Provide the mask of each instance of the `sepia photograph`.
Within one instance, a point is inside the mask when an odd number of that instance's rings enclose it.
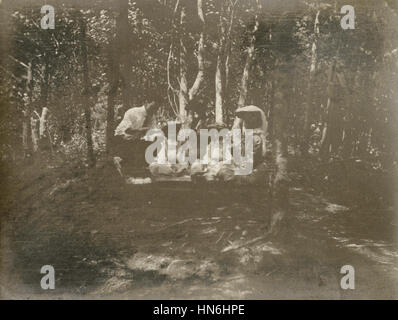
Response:
[[[364,300],[398,300],[398,1],[387,0],[0,0],[0,300]],[[159,304],[152,314],[184,317],[190,309]],[[226,309],[203,306],[196,314],[226,314]],[[237,304],[228,306],[228,314],[243,312]]]

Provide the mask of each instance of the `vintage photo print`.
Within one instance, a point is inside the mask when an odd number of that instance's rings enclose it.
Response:
[[[50,0],[0,0],[0,300],[28,299],[257,300],[281,299],[398,299],[397,137],[398,132],[398,2],[392,0]],[[154,314],[169,314],[162,305]]]

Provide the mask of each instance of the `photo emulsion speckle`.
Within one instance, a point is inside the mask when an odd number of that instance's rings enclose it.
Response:
[[[398,299],[398,2],[394,0],[55,0],[1,0],[0,11],[0,300],[46,299],[225,300],[312,299]],[[173,315],[181,319],[192,311],[187,307],[158,304],[151,315]],[[207,305],[201,312],[224,315],[225,309]],[[227,310],[244,315],[244,305],[234,304]]]

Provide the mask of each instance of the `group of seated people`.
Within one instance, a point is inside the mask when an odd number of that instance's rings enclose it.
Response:
[[[115,130],[113,148],[114,162],[120,174],[128,181],[134,181],[138,183],[142,180],[146,182],[150,182],[149,178],[137,179],[141,174],[134,174],[134,168],[146,168],[153,179],[172,177],[188,177],[196,181],[236,181],[240,183],[251,183],[264,182],[263,175],[266,170],[265,159],[267,152],[267,120],[264,111],[254,105],[238,108],[235,112],[236,117],[232,129],[240,129],[244,138],[245,130],[251,129],[253,133],[253,155],[251,159],[252,172],[246,175],[236,175],[236,167],[242,165],[233,161],[226,163],[222,161],[224,150],[221,139],[218,145],[219,150],[214,150],[214,144],[211,151],[209,143],[206,153],[210,157],[205,165],[200,159],[192,163],[178,163],[172,164],[155,162],[148,165],[145,160],[145,151],[150,143],[145,138],[149,129],[158,127],[154,117],[159,107],[159,103],[151,102],[139,107],[135,107],[126,111],[122,120]],[[206,126],[206,129],[227,129],[222,125],[217,124]],[[128,167],[133,168],[129,173]],[[167,148],[167,144],[163,147]]]

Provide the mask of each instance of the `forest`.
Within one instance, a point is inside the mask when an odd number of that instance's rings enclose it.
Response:
[[[395,30],[397,10],[392,1],[359,1],[355,8],[355,29],[342,30],[341,24],[343,3],[336,1],[236,1],[92,1],[83,5],[73,1],[55,2],[55,28],[44,30],[40,27],[41,7],[19,1],[2,3],[1,132],[1,153],[3,162],[17,162],[44,152],[47,159],[59,154],[68,158],[78,158],[92,167],[111,148],[110,139],[117,124],[127,109],[137,106],[156,95],[163,99],[159,122],[186,116],[188,105],[209,122],[231,125],[236,107],[252,104],[264,109],[269,120],[269,135],[281,140],[284,155],[303,160],[303,168],[310,162],[310,168],[320,168],[316,178],[328,179],[326,187],[332,187],[334,180],[349,184],[360,176],[367,176],[360,184],[375,185],[375,180],[396,171],[397,95],[397,38]],[[306,172],[304,176],[312,179],[311,173]],[[354,169],[356,177],[349,177]]]
[[[1,168],[4,183],[2,187],[2,211],[11,216],[12,209],[26,200],[30,210],[39,210],[45,201],[33,189],[46,190],[53,196],[60,190],[65,193],[74,188],[71,184],[91,181],[85,192],[91,194],[98,191],[98,198],[110,188],[108,180],[118,174],[109,169],[115,129],[127,110],[155,100],[162,105],[155,116],[159,125],[177,119],[184,123],[193,118],[198,118],[208,125],[233,126],[236,108],[253,105],[264,111],[268,122],[267,136],[276,173],[274,179],[277,203],[286,210],[289,189],[302,188],[340,204],[360,211],[374,209],[377,214],[392,217],[397,195],[398,113],[398,3],[393,0],[357,0],[349,2],[338,0],[96,0],[11,1],[3,0],[0,4],[0,146]],[[342,28],[342,8],[349,3],[354,9],[354,28]],[[42,19],[49,12],[40,10],[46,4],[54,7],[54,26],[43,30]],[[354,225],[362,216],[359,212]],[[23,193],[30,188],[29,195]]]

